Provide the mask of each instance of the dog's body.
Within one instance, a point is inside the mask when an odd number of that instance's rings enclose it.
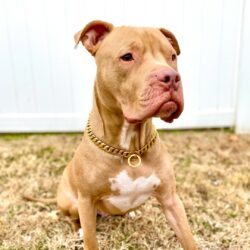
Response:
[[[136,152],[150,141],[155,132],[151,119],[154,115],[170,123],[181,114],[183,108],[183,101],[181,81],[177,69],[176,54],[180,53],[177,41],[172,33],[164,29],[121,27],[114,28],[111,24],[100,21],[93,21],[75,36],[77,45],[80,40],[90,53],[95,56],[97,67],[97,74],[94,89],[94,101],[89,123],[95,137],[105,142],[104,147],[109,145],[115,148],[127,150],[129,152]],[[176,193],[174,173],[170,162],[170,158],[164,145],[158,136],[147,148],[146,152],[136,157],[136,162],[141,157],[141,164],[136,169],[130,166],[126,157],[122,157],[118,154],[111,154],[99,148],[88,133],[84,133],[84,137],[73,158],[65,170],[58,190],[57,201],[59,207],[64,213],[68,214],[73,222],[79,219],[84,233],[84,241],[85,249],[92,250],[98,249],[95,232],[97,210],[110,214],[124,214],[136,208],[145,202],[150,195],[154,195],[158,199],[169,222],[181,243],[184,249],[197,249],[188,225],[183,205]]]

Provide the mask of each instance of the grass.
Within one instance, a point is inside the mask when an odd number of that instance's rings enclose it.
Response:
[[[213,130],[211,131],[185,131],[173,133],[165,133],[161,131],[160,135],[165,142],[172,156],[176,175],[178,192],[183,200],[194,235],[200,249],[222,250],[227,249],[250,249],[250,135],[238,136],[227,130]],[[0,250],[25,249],[81,249],[82,242],[78,235],[73,233],[69,224],[65,217],[60,214],[55,205],[29,202],[22,200],[21,195],[26,194],[38,197],[54,197],[63,170],[81,139],[81,134],[54,134],[42,135],[0,135]],[[153,198],[137,210],[135,218],[117,216],[104,218],[98,218],[97,229],[97,236],[101,249],[124,250],[146,250],[181,249],[172,230],[168,226],[157,201]]]

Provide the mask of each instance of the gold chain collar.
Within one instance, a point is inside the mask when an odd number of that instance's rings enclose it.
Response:
[[[125,158],[128,158],[128,165],[134,168],[136,168],[140,166],[141,164],[141,155],[149,150],[149,148],[153,145],[156,140],[157,134],[158,134],[156,130],[155,131],[152,136],[148,143],[145,145],[140,149],[132,152],[121,149],[116,148],[109,145],[108,145],[101,140],[97,137],[96,137],[91,128],[89,120],[88,121],[87,126],[86,131],[87,129],[87,133],[91,141],[98,146],[102,150],[111,154],[118,155]]]

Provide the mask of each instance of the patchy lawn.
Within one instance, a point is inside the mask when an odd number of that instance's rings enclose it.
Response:
[[[238,136],[226,131],[188,131],[180,132],[160,133],[173,157],[178,189],[180,195],[185,205],[191,226],[200,249],[222,250],[227,249],[250,249],[250,135]],[[73,233],[70,226],[65,217],[60,214],[55,205],[27,202],[22,200],[21,195],[26,194],[38,197],[54,197],[63,170],[81,139],[81,134],[60,134],[58,135],[50,135],[0,136],[0,249],[81,249],[81,239]],[[98,218],[97,229],[97,235],[101,249],[122,250],[138,250],[181,249],[172,230],[168,226],[159,206],[155,199],[151,199],[137,211],[135,218],[117,216],[105,218]]]

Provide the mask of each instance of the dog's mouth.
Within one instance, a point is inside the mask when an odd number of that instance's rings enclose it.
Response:
[[[158,117],[162,119],[164,121],[170,123],[172,123],[174,119],[178,118],[182,111],[177,102],[173,101],[174,100],[170,100],[168,101],[163,103],[156,111],[151,113],[152,114],[145,115],[145,113],[141,114],[142,117],[136,116],[129,116],[124,115],[124,118],[131,124],[136,124],[141,123],[146,119],[150,117]]]

